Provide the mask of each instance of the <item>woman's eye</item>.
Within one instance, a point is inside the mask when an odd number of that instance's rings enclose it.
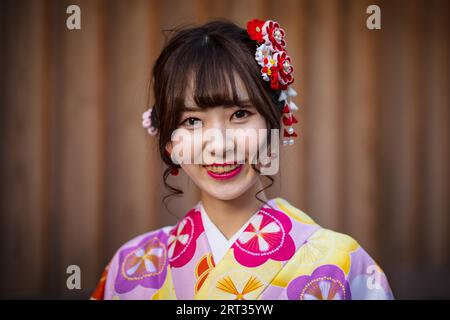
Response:
[[[241,110],[236,111],[232,116],[232,118],[239,119],[247,117],[252,114],[249,111],[241,109]]]
[[[202,122],[200,119],[191,117],[186,119],[181,123],[181,125],[190,129],[194,129],[199,128],[202,126]]]

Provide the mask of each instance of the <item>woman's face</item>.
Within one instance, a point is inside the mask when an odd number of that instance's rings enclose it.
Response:
[[[170,154],[177,149],[192,150],[186,162],[184,156],[180,164],[185,172],[202,191],[217,199],[228,200],[238,198],[253,187],[259,180],[259,174],[251,167],[252,162],[259,168],[258,164],[254,162],[252,155],[254,151],[262,142],[256,139],[252,132],[258,134],[259,130],[267,128],[264,117],[250,104],[244,108],[239,106],[220,106],[202,110],[196,106],[191,97],[192,88],[188,88],[185,105],[188,110],[184,111],[181,117],[179,128],[183,135],[183,139],[172,139],[172,143],[166,147]],[[238,94],[241,101],[249,101],[248,95],[241,82],[237,79]],[[223,138],[222,142],[215,137],[211,138],[214,133],[221,133]],[[247,136],[240,134],[247,131]]]

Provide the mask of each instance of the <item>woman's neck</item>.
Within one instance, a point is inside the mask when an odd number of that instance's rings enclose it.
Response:
[[[229,240],[248,220],[263,204],[257,199],[256,200],[255,194],[263,188],[260,180],[255,186],[239,197],[231,200],[221,200],[213,197],[201,190],[201,200],[204,208],[211,220],[224,235]],[[267,201],[266,194],[262,192],[257,195],[262,201]]]

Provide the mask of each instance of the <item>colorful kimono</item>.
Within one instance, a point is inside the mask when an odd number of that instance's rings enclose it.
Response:
[[[349,236],[322,228],[307,215],[281,198],[274,198],[260,208],[236,234],[228,240],[220,232],[207,215],[201,201],[193,208],[174,226],[167,226],[136,237],[122,246],[116,253],[106,268],[98,285],[91,298],[96,299],[217,299],[230,300],[277,299],[304,300],[316,299],[325,300],[354,299],[394,299],[384,272],[359,244]]]

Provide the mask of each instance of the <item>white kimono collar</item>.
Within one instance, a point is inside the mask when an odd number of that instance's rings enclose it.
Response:
[[[199,203],[203,225],[212,253],[215,264],[217,265],[218,263],[237,239],[243,231],[244,231],[251,220],[260,210],[258,209],[247,221],[230,239],[226,239],[224,235],[218,228],[211,220],[205,210],[201,201]]]

